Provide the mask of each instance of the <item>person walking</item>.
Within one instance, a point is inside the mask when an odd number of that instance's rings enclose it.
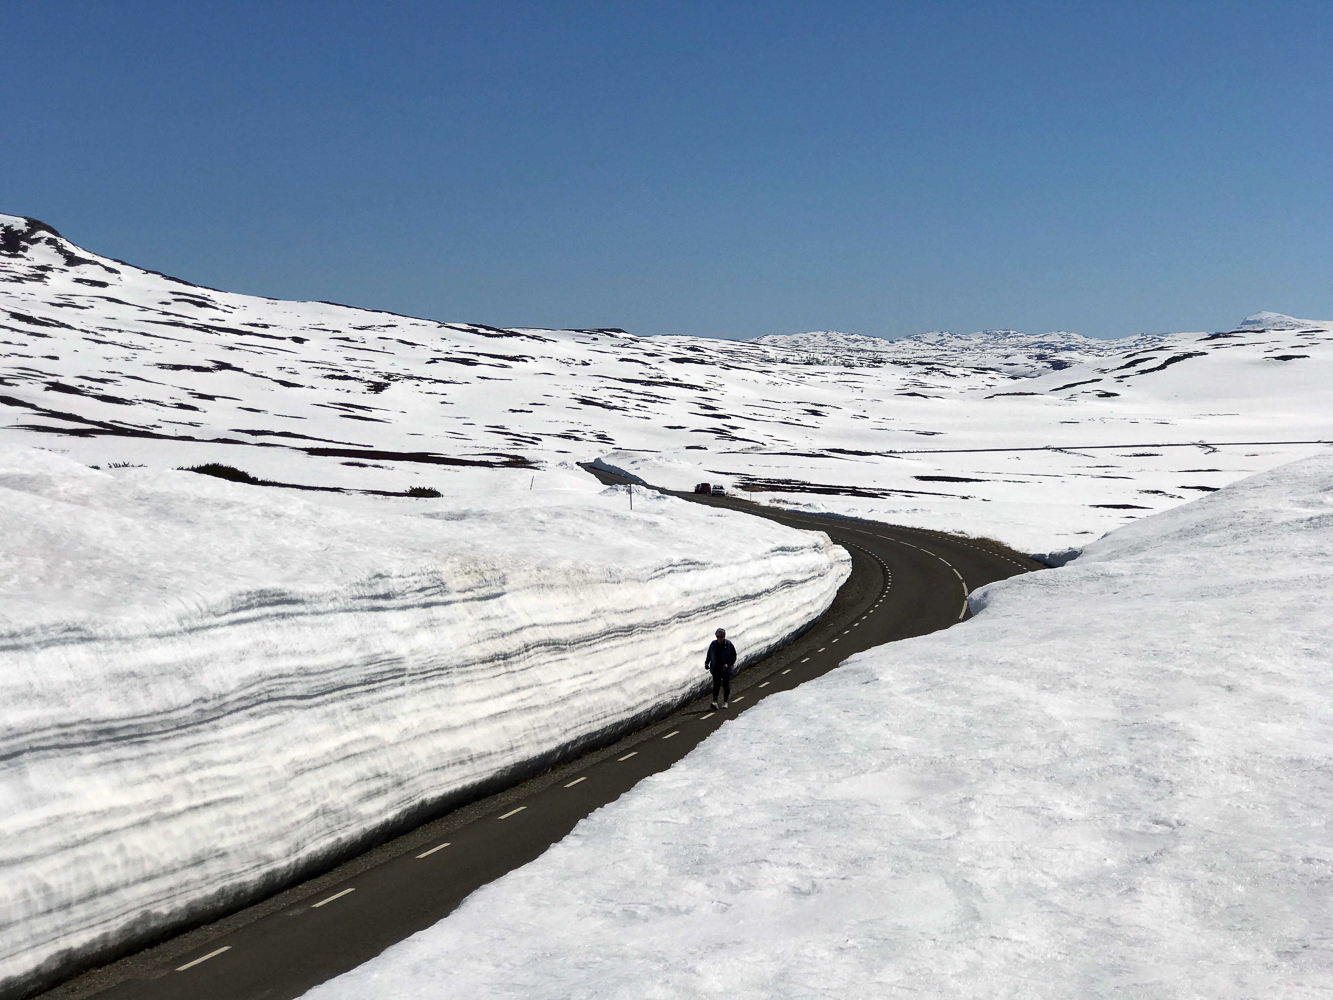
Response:
[[[722,709],[728,708],[730,692],[730,681],[737,657],[735,646],[726,637],[725,629],[717,628],[715,640],[709,645],[704,667],[712,674],[713,687],[711,708],[717,711],[719,690],[722,694]]]

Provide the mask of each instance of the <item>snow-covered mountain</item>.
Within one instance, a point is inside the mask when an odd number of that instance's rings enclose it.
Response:
[[[599,459],[667,486],[717,479],[774,502],[996,537],[1036,553],[1077,545],[1117,525],[1322,447],[1303,443],[1333,437],[1333,326],[1260,313],[1233,331],[1096,341],[1070,334],[927,334],[896,341],[825,332],[738,342],[679,337],[640,338],[618,330],[516,330],[417,319],[323,303],[288,302],[205,289],[87,252],[33,221],[6,215],[0,225],[0,441],[43,445],[95,466],[128,461],[163,467],[226,463],[258,479],[313,488],[400,493],[417,486],[453,493],[497,482],[525,482],[564,461]]]
[[[988,330],[964,336],[936,330],[893,341],[833,331],[822,331],[791,335],[769,335],[751,340],[796,355],[805,355],[806,363],[851,366],[913,363],[994,371],[1017,377],[1029,377],[1161,342],[1162,336],[1142,335],[1115,340],[1099,340],[1063,331],[1034,336],[1010,330]]]

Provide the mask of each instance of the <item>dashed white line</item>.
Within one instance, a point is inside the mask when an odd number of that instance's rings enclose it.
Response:
[[[636,755],[638,751],[633,751],[618,759],[618,761],[624,761]]]
[[[574,786],[581,782],[586,781],[586,776],[582,776],[564,785],[565,788],[569,788]]]
[[[661,738],[663,739],[669,739],[679,734],[680,730],[670,732]]]
[[[499,820],[504,820],[526,809],[526,806],[520,806],[498,817]]]
[[[701,717],[701,721],[712,717],[712,716],[717,713],[713,712],[709,712]]]
[[[952,570],[957,578],[961,580],[963,579],[961,575],[956,568],[951,567]]]
[[[787,668],[780,672],[784,674],[790,673],[791,668]],[[809,658],[807,657],[806,659],[800,662],[806,662]]]
[[[445,842],[434,847],[416,856],[417,859],[421,859],[429,856],[441,850],[450,846],[450,842]]]
[[[312,908],[319,908],[354,891],[356,887],[349,887],[316,903],[312,904]]]
[[[739,695],[731,699],[733,702],[738,702],[744,699],[745,695]]]
[[[836,639],[831,640],[831,643],[836,643],[841,640],[838,638],[834,638]]]
[[[810,657],[805,657],[799,662],[804,663],[810,661]],[[783,673],[787,672],[784,669]]]
[[[191,961],[177,968],[175,971],[180,972],[187,970],[201,963],[219,955],[231,949],[231,946],[223,946],[209,953]]]
[[[767,686],[772,682],[769,681],[764,681],[758,685],[759,688],[763,688]]]

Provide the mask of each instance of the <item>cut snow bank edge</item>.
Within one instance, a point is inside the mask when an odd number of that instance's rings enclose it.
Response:
[[[0,993],[17,993],[175,929],[219,916],[445,809],[538,770],[670,709],[703,688],[702,651],[716,623],[736,634],[747,664],[803,629],[827,608],[849,571],[850,559],[824,536],[749,518],[738,532],[734,515],[651,493],[629,514],[622,491],[603,491],[583,472],[572,473],[564,489],[489,495],[469,510],[447,501],[354,504],[349,510],[183,473],[97,472],[40,451],[0,451],[0,554],[11,571],[0,582],[0,806],[7,816],[0,868],[10,901],[0,916]]]

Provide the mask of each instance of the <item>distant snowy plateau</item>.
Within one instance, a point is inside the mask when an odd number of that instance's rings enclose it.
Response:
[[[1065,566],[977,591],[974,622],[871,652],[729,724],[685,760],[594,815],[538,861],[479,892],[455,915],[316,993],[321,996],[880,996],[913,991],[942,996],[1301,996],[1333,988],[1328,674],[1333,635],[1317,599],[1333,590],[1333,325],[1261,312],[1231,331],[1092,340],[1072,334],[926,334],[893,342],[829,331],[740,342],[595,330],[506,329],[213,291],[85,251],[34,220],[0,215],[0,909],[0,997],[264,892],[440,807],[602,739],[698,692],[703,643],[718,622],[755,658],[823,613],[850,567],[827,537],[645,491],[603,488],[575,463],[589,462],[677,490],[710,480],[760,503],[992,537]],[[242,470],[250,485],[175,470],[211,463]]]

